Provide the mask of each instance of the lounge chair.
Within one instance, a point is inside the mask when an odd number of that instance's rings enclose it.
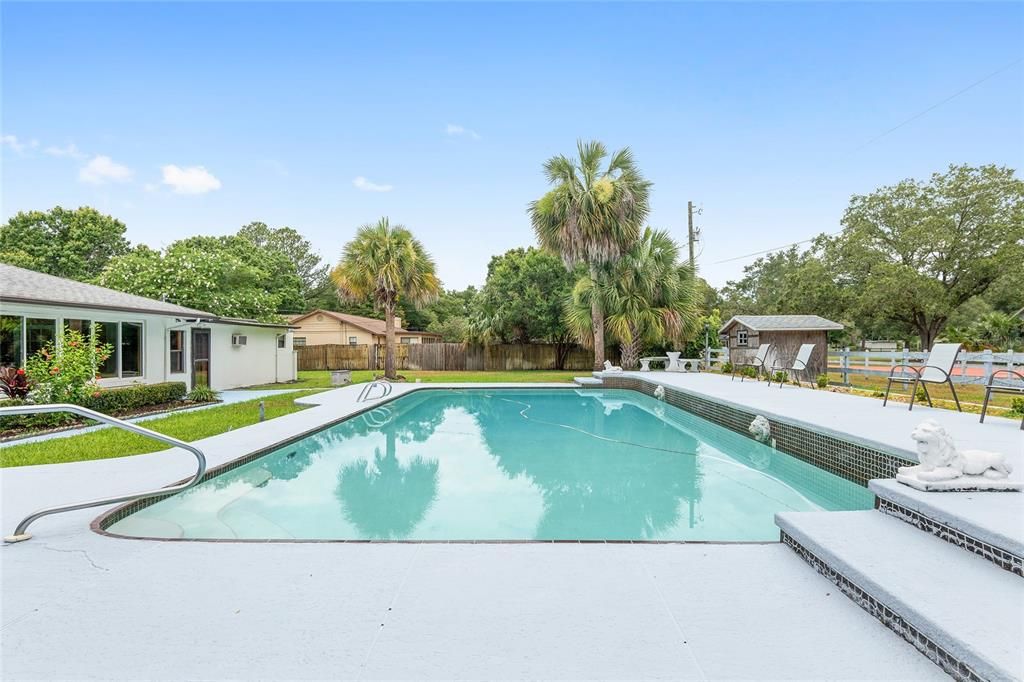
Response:
[[[766,370],[766,366],[767,358],[771,348],[771,343],[766,343],[760,345],[753,361],[744,363],[742,362],[734,362],[732,366],[732,375],[731,380],[734,380],[737,372],[748,367],[754,367],[757,371],[758,375],[764,370]],[[741,384],[746,376],[741,372],[739,372],[741,376]]]
[[[809,363],[816,344],[802,344],[792,365],[788,367],[783,365],[772,366],[768,373],[768,384],[770,387],[775,371],[784,371],[791,377],[796,378],[798,386],[800,382],[798,373],[804,373],[813,388],[815,384],[810,374],[810,370]],[[781,381],[779,383],[780,389],[785,382]]]
[[[1004,369],[994,371],[991,376],[987,385],[979,422],[983,423],[985,418],[990,398],[992,393],[998,393],[1007,394],[1024,397],[1024,374],[1013,370]],[[997,383],[997,381],[1002,382],[1009,382],[1018,381],[1021,382],[1015,385],[1008,383]],[[1020,430],[1024,430],[1024,418],[1022,418]],[[1001,374],[1006,374],[1005,378],[1000,377]]]
[[[962,348],[962,344],[952,343],[934,344],[924,366],[915,366],[907,364],[901,364],[891,369],[882,406],[886,406],[892,383],[899,383],[905,386],[910,385],[910,391],[911,397],[909,410],[912,410],[916,397],[916,391],[919,383],[922,387],[930,407],[932,403],[926,384],[948,384],[954,398],[958,411],[962,411],[954,385],[951,379],[951,373],[959,353]]]

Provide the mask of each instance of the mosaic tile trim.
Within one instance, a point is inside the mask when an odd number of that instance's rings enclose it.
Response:
[[[773,418],[770,422],[777,449],[783,452],[864,487],[873,478],[894,478],[898,467],[913,463],[899,456],[781,421]],[[665,386],[665,401],[674,406],[748,437],[748,426],[758,413]],[[651,396],[657,385],[632,377],[605,377],[603,387],[635,390]]]
[[[1006,570],[1024,578],[1024,557],[984,542],[913,510],[886,499],[876,497],[876,508],[881,512],[899,519],[946,542],[978,555]]]
[[[841,592],[887,627],[899,635],[954,679],[965,682],[984,682],[985,678],[981,676],[965,663],[941,647],[898,614],[880,602],[845,576],[834,569],[791,536],[781,531],[781,541],[795,551],[797,555],[813,567],[817,572],[836,585]]]

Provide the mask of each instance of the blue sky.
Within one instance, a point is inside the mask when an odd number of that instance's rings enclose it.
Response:
[[[953,163],[1023,165],[1024,142],[1024,3],[438,4],[61,4],[2,3],[2,213],[90,204],[125,221],[131,241],[160,246],[190,234],[226,234],[252,220],[298,228],[332,262],[359,225],[385,215],[410,227],[434,254],[447,287],[482,284],[490,255],[535,242],[524,207],[546,190],[540,164],[552,154],[573,152],[576,138],[598,138],[611,147],[629,146],[654,186],[650,222],[685,240],[687,199],[703,206],[700,272],[716,286],[739,275],[746,260],[724,260],[835,230],[850,196],[908,177],[924,177]],[[1010,68],[871,144],[869,140],[1014,61]]]

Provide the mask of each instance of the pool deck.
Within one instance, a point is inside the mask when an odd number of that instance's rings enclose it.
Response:
[[[940,669],[840,593],[783,544],[631,544],[524,543],[494,544],[165,542],[114,538],[91,532],[88,524],[105,510],[96,508],[41,519],[32,526],[33,540],[4,547],[0,556],[2,623],[0,669],[3,679],[242,679],[471,679],[486,678],[639,679],[944,679]],[[916,408],[908,420],[905,405],[882,407],[878,401],[790,387],[782,389],[704,375],[650,374],[674,386],[861,435],[907,448],[909,428],[926,416],[936,416],[971,447],[1023,449],[1016,423],[996,418],[975,430],[976,417]],[[190,475],[191,457],[178,449],[126,458],[0,470],[3,529],[10,533],[20,516],[43,506],[167,484]],[[300,399],[309,409],[197,442],[214,466],[305,434],[360,410],[357,385]],[[499,384],[397,384],[392,398],[418,388],[499,388]]]

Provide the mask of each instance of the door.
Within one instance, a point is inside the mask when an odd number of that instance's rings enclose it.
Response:
[[[205,385],[210,387],[210,364],[211,330],[193,328],[191,332],[192,381],[192,386]]]

